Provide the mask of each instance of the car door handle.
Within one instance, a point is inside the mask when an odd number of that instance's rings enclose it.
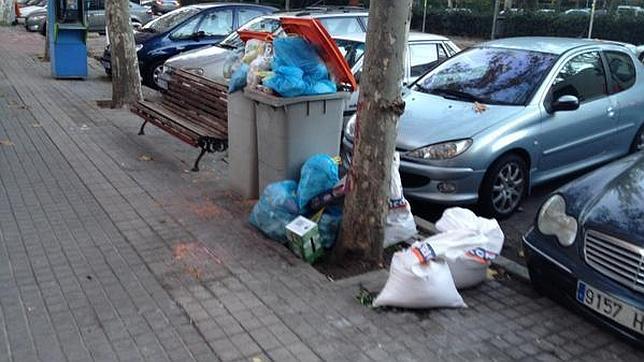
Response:
[[[614,117],[615,113],[613,107],[609,107],[607,110],[607,113],[610,118]]]

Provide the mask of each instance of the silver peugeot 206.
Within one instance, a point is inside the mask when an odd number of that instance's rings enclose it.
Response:
[[[406,108],[398,127],[397,148],[402,158],[400,169],[405,193],[408,197],[444,204],[479,204],[482,213],[501,218],[511,216],[532,187],[548,180],[612,160],[644,148],[644,67],[631,49],[621,44],[595,40],[537,37],[519,37],[488,42],[469,49],[447,60],[420,78],[405,91]],[[343,139],[343,157],[350,162],[350,153],[356,138],[355,116],[347,124]]]

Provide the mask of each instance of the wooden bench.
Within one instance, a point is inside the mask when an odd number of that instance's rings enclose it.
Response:
[[[170,134],[195,147],[202,148],[191,171],[199,171],[199,163],[205,152],[220,152],[226,150],[228,146],[227,113],[227,86],[214,81],[183,70],[176,70],[171,73],[171,79],[168,83],[168,90],[162,94],[160,103],[144,100],[131,107],[131,111],[144,119],[138,135],[144,135],[144,127],[149,122],[164,130]]]

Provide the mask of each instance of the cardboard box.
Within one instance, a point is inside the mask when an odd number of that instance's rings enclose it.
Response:
[[[299,216],[286,226],[287,232],[286,232],[289,243],[289,248],[297,255],[309,263],[314,263],[319,257],[323,255],[324,251],[320,238],[318,224],[302,216]]]

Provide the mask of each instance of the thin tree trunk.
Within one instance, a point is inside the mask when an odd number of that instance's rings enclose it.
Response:
[[[504,0],[504,10],[508,10],[512,8],[513,2],[513,0]]]
[[[106,16],[107,28],[110,41],[112,80],[112,107],[118,108],[128,105],[133,104],[142,99],[141,80],[138,64],[133,29],[130,21],[129,0],[106,0]]]
[[[5,26],[11,25],[15,19],[15,11],[14,4],[13,0],[0,0],[0,25]]]
[[[50,57],[49,50],[50,46],[49,41],[49,29],[47,28],[45,32],[45,47],[43,60],[47,62],[50,61]]]
[[[412,0],[372,0],[370,6],[365,59],[360,87],[360,97],[352,166],[349,176],[349,192],[345,200],[343,223],[340,242],[336,250],[336,259],[355,258],[376,263],[381,263],[386,215],[387,215],[392,163],[395,146],[397,121],[405,108],[401,96],[405,50],[409,31]]]

